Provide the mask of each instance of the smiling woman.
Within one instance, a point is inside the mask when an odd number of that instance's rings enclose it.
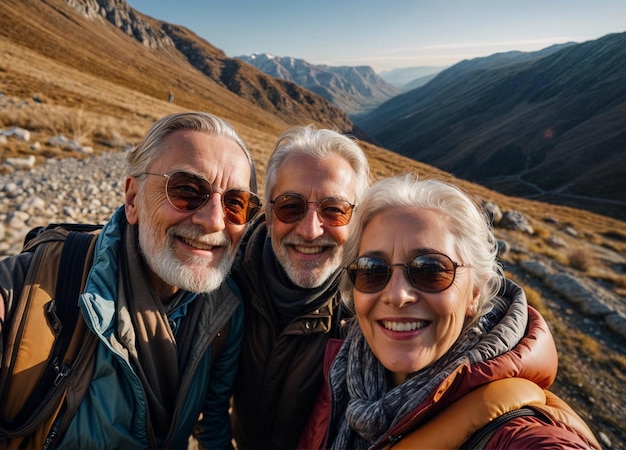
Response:
[[[354,310],[356,318],[327,375],[330,391],[323,394],[301,438],[300,448],[385,448],[391,443],[402,448],[459,448],[483,425],[509,411],[515,416],[487,436],[486,448],[599,448],[596,438],[578,415],[547,389],[556,376],[557,353],[547,325],[538,312],[528,306],[522,289],[504,278],[496,257],[496,241],[482,210],[461,189],[437,180],[423,180],[407,175],[380,181],[366,193],[355,212],[353,230],[346,243],[343,259],[345,269],[341,289],[344,302]],[[460,429],[460,433],[440,432],[448,428]],[[519,407],[532,403],[533,409],[528,411]],[[432,433],[434,423],[441,429]]]

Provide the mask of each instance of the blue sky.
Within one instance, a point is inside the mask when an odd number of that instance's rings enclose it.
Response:
[[[378,72],[395,68],[418,66],[447,66],[463,60],[511,50],[535,51],[557,43],[593,40],[610,33],[626,31],[626,0],[313,0],[179,0],[175,1],[127,0],[128,4],[140,12],[163,21],[184,26],[223,51],[230,57],[266,52],[279,56],[290,56],[303,59],[313,64],[344,65],[369,65]]]

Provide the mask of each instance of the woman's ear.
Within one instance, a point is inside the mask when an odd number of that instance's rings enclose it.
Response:
[[[137,224],[138,222],[137,200],[138,190],[138,180],[134,177],[127,177],[125,183],[125,212],[128,223],[133,224]]]
[[[467,307],[466,314],[469,317],[474,317],[476,314],[478,310],[479,303],[480,289],[476,287],[475,286],[472,293],[472,297],[469,302]]]

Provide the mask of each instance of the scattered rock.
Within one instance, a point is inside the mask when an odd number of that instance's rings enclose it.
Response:
[[[551,235],[547,240],[548,245],[555,248],[561,248],[566,246],[566,244],[564,240],[557,236]]]
[[[18,127],[13,127],[7,130],[0,131],[0,133],[6,137],[14,137],[19,140],[29,142],[31,136],[30,131],[26,129]]]
[[[597,437],[600,443],[603,447],[604,448],[612,448],[612,442],[604,432],[600,431]]]
[[[117,207],[123,205],[124,183],[126,168],[125,152],[107,152],[84,160],[78,160],[74,158],[52,159],[31,169],[0,175],[0,223],[2,227],[0,239],[0,258],[19,252],[22,246],[23,235],[34,226],[63,222],[105,223]]]
[[[499,226],[507,229],[521,231],[529,234],[533,234],[534,230],[524,215],[520,211],[511,210],[503,213],[503,217],[499,224]]]
[[[609,329],[622,336],[626,338],[626,315],[621,312],[615,312],[610,314],[605,317],[605,321]]]
[[[498,256],[501,258],[505,258],[509,253],[511,249],[511,248],[508,242],[504,240],[500,239],[497,240],[498,252]]]
[[[4,163],[7,164],[18,170],[30,170],[35,166],[36,160],[35,156],[31,155],[25,158],[7,158]]]
[[[524,271],[538,278],[542,279],[546,277],[552,273],[551,269],[545,264],[541,262],[533,260],[520,261],[519,265]]]
[[[596,285],[591,289],[587,286],[583,280],[566,273],[559,273],[545,276],[543,280],[547,286],[573,303],[584,313],[593,316],[605,316],[614,312],[603,300],[603,296],[600,287]]]
[[[502,221],[503,215],[501,208],[496,203],[492,202],[485,202],[483,207],[492,224],[496,226]]]

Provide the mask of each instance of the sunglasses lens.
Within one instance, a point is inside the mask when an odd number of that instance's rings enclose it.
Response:
[[[278,197],[274,200],[274,213],[279,220],[284,223],[295,223],[302,219],[307,213],[308,203],[304,198],[298,195],[290,194],[286,194]],[[337,199],[328,198],[323,200],[319,203],[319,210],[323,223],[329,226],[342,226],[347,224],[350,220],[352,213],[352,205],[346,201]]]
[[[350,264],[347,269],[348,276],[356,290],[365,293],[374,293],[382,290],[387,283],[390,275],[391,267],[384,261],[376,258],[368,257],[359,257]]]
[[[406,272],[411,283],[416,289],[428,293],[435,293],[443,291],[451,286],[455,277],[455,266],[450,258],[442,254],[424,254],[416,257],[408,263]],[[392,266],[382,259],[362,256],[355,259],[347,268],[348,277],[356,290],[365,293],[375,293],[384,289],[390,278]],[[394,264],[394,266],[404,266],[401,264]]]
[[[169,176],[167,183],[167,196],[171,204],[178,209],[189,211],[195,210],[203,206],[209,198],[211,193],[211,185],[205,180],[192,174],[183,172],[175,172]]]
[[[320,211],[324,223],[330,226],[343,226],[349,223],[352,213],[352,205],[346,201],[335,199],[325,199],[320,202]]]
[[[425,254],[420,255],[413,259],[408,263],[408,276],[413,285],[418,289],[424,292],[433,293],[440,292],[451,286],[455,277],[455,269],[454,264],[447,256],[440,254]]]
[[[224,212],[228,221],[234,224],[242,225],[253,219],[260,209],[260,201],[257,196],[250,192],[232,189],[224,192],[223,198]]]
[[[274,200],[274,213],[279,220],[284,223],[294,223],[300,220],[306,214],[307,204],[303,197],[293,195],[281,195]]]

